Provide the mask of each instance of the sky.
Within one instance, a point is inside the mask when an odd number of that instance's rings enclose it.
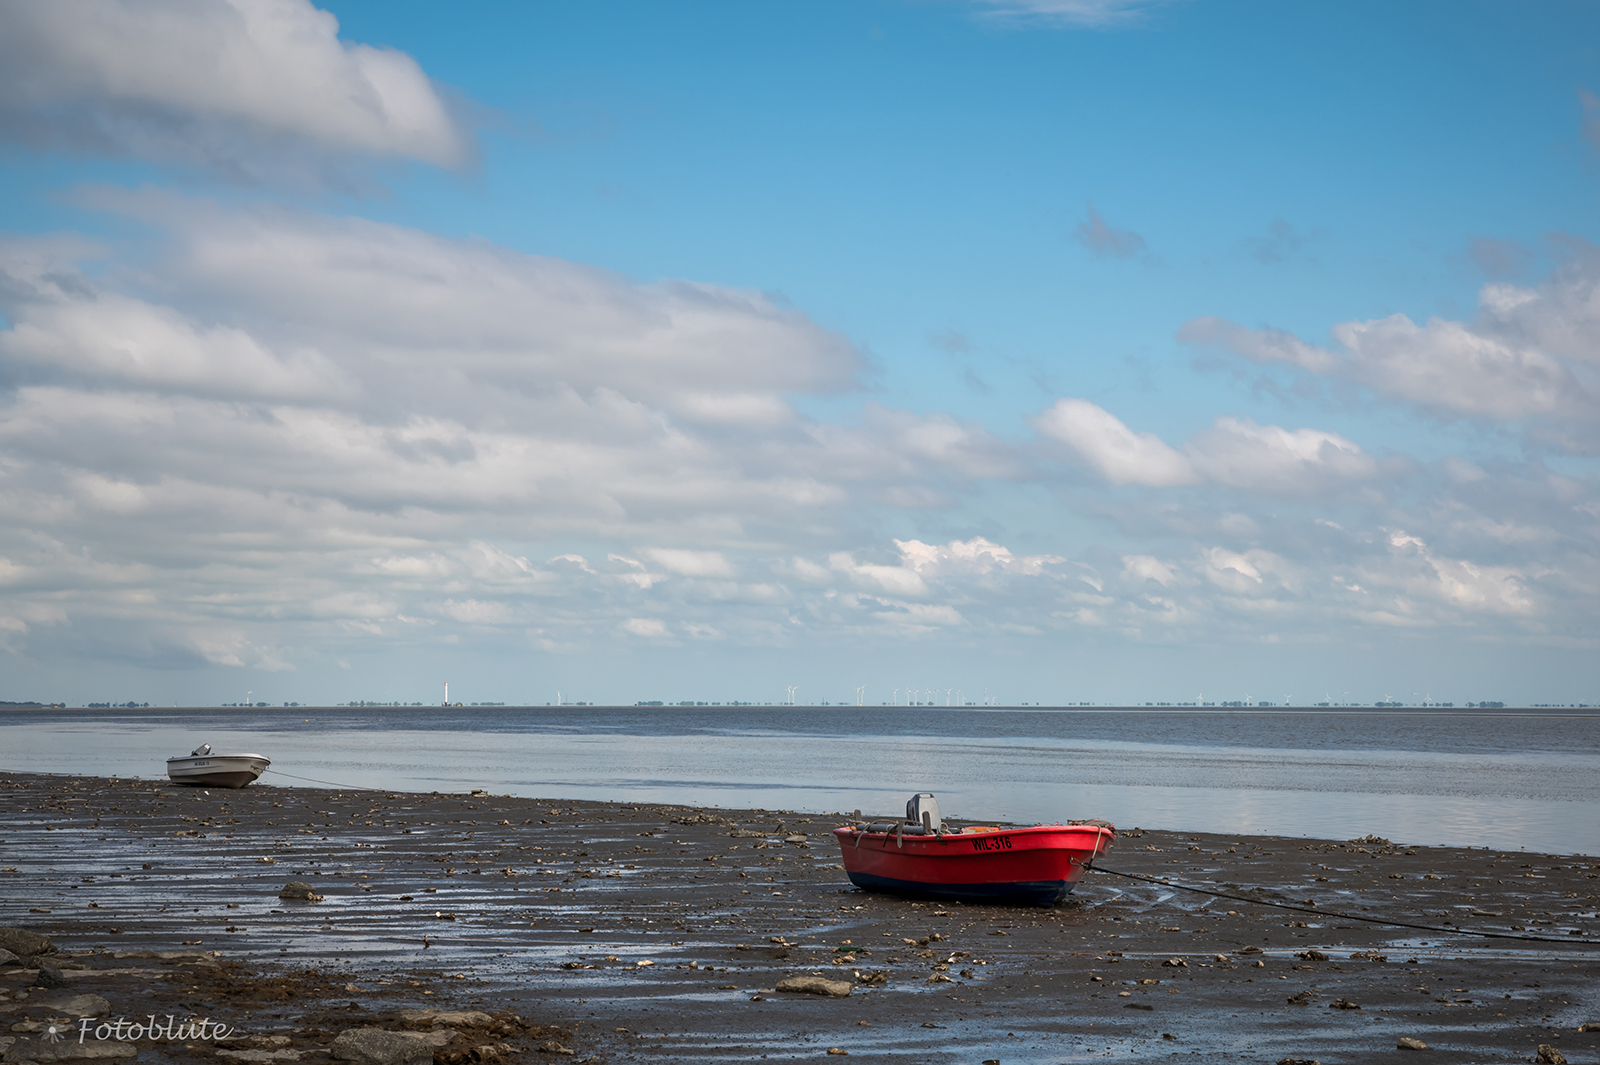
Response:
[[[505,703],[683,701],[918,702],[1600,702],[1600,3],[1296,4],[1120,0],[859,0],[800,4],[0,0],[0,700],[181,704],[388,701]]]

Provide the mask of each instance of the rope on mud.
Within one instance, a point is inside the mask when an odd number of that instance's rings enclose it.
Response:
[[[1506,932],[1497,932],[1445,927],[1371,917],[1265,900],[1181,884],[1150,876],[1116,871],[1092,864],[1092,859],[1090,864],[1077,863],[1087,870],[1143,881],[1165,887],[1261,906],[1265,906],[1322,916],[1334,917],[1390,927],[1398,927],[1429,931],[1441,934],[1581,945],[1600,945],[1600,941],[1580,938],[1561,938]]]
[[[384,790],[368,787],[355,786],[311,778],[301,777],[268,768],[264,772],[293,779],[324,784],[344,790],[361,791]]]

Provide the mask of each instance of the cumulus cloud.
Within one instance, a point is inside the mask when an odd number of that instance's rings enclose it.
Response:
[[[470,139],[417,62],[403,52],[339,40],[336,18],[305,0],[54,0],[50,3],[0,0],[0,136],[35,146],[75,149],[200,165],[241,177],[260,178],[292,165],[344,157],[411,160],[458,167],[470,153]]]
[[[264,669],[348,640],[438,640],[441,627],[523,633],[539,648],[574,648],[604,632],[781,643],[796,622],[778,619],[793,597],[786,583],[743,576],[772,569],[766,553],[814,550],[808,565],[843,587],[903,604],[923,595],[925,579],[902,563],[827,556],[859,540],[850,506],[948,506],[973,484],[1031,476],[1026,457],[979,426],[942,414],[917,414],[868,404],[850,421],[816,421],[795,410],[794,396],[848,393],[863,361],[849,341],[762,294],[677,280],[640,282],[589,267],[380,224],[262,209],[234,210],[156,195],[102,194],[97,204],[133,213],[165,235],[152,244],[100,247],[72,238],[0,240],[0,560],[8,595],[0,626],[4,645],[35,656],[92,630],[136,660]],[[998,546],[973,545],[973,561],[1016,567]],[[236,642],[202,646],[183,632],[235,632]],[[159,622],[170,635],[156,646],[131,634]],[[545,546],[572,542],[603,546],[597,553]],[[661,617],[666,629],[628,624]]]
[[[1535,289],[1493,281],[1480,289],[1478,315],[1472,323],[1435,318],[1419,325],[1406,315],[1337,324],[1331,328],[1332,346],[1312,345],[1287,332],[1268,328],[1253,329],[1216,317],[1199,317],[1184,324],[1177,336],[1182,342],[1223,348],[1260,364],[1287,364],[1312,374],[1343,379],[1365,387],[1383,397],[1407,402],[1444,416],[1506,421],[1538,417],[1553,418],[1593,429],[1600,412],[1592,369],[1600,358],[1600,251],[1587,243],[1571,241],[1568,261]]]
[[[1170,487],[1198,483],[1199,477],[1189,459],[1153,434],[1135,432],[1109,412],[1088,401],[1074,398],[1062,398],[1035,419],[1035,426],[1042,434],[1063,444],[1082,462],[1113,484]]]
[[[1034,423],[1040,434],[1065,446],[1069,455],[1113,484],[1165,488],[1209,483],[1250,490],[1292,493],[1322,490],[1337,484],[1372,479],[1381,474],[1380,464],[1353,442],[1333,432],[1311,429],[1288,430],[1277,426],[1261,426],[1243,418],[1219,417],[1212,427],[1177,449],[1150,433],[1135,432],[1109,412],[1085,400],[1065,397],[1037,416]]]
[[[1036,577],[1045,572],[1048,567],[1066,562],[1063,557],[1052,555],[1015,556],[1008,548],[982,537],[974,537],[966,541],[953,540],[945,544],[928,544],[919,540],[893,541],[903,557],[902,565],[924,577],[948,576],[952,574],[985,575],[998,571]]]

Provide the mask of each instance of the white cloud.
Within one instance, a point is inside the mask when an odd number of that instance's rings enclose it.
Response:
[[[1046,435],[1068,446],[1082,462],[1113,484],[1170,487],[1197,483],[1199,477],[1189,460],[1152,433],[1135,433],[1113,415],[1093,403],[1076,398],[1062,398],[1035,419],[1036,428]]]
[[[903,556],[902,565],[922,577],[930,578],[954,574],[985,575],[998,570],[1032,576],[1042,574],[1047,567],[1065,562],[1064,558],[1052,555],[1016,556],[1007,548],[980,536],[966,541],[953,540],[946,544],[928,544],[918,540],[893,541]]]
[[[721,552],[658,548],[648,548],[644,553],[670,572],[689,577],[719,577],[730,578],[736,575],[734,568]]]
[[[1335,433],[1306,428],[1291,431],[1277,426],[1261,426],[1242,418],[1220,417],[1211,429],[1199,434],[1185,449],[1198,474],[1211,481],[1235,487],[1285,492],[1312,491],[1342,480],[1366,480],[1379,475],[1378,463],[1353,442]]]
[[[1113,484],[1172,487],[1211,483],[1258,491],[1313,492],[1341,482],[1368,480],[1381,474],[1379,464],[1352,441],[1332,432],[1310,429],[1289,430],[1276,426],[1261,426],[1244,419],[1222,417],[1179,450],[1153,434],[1135,432],[1108,411],[1084,400],[1064,397],[1034,419],[1035,427],[1045,436],[1066,445],[1072,457]]]
[[[1338,323],[1330,330],[1333,346],[1314,346],[1278,329],[1250,329],[1214,316],[1192,319],[1181,328],[1177,337],[1184,342],[1221,347],[1261,364],[1285,363],[1315,375],[1341,378],[1365,387],[1383,397],[1408,402],[1440,414],[1506,421],[1545,416],[1593,426],[1600,415],[1592,374],[1581,369],[1600,360],[1600,250],[1572,240],[1569,260],[1536,289],[1492,281],[1480,290],[1478,316],[1472,323],[1435,318],[1420,326],[1402,313],[1379,319]]]
[[[892,595],[921,597],[929,593],[929,588],[918,573],[903,566],[894,566],[857,562],[850,552],[836,552],[828,556],[828,563],[832,570],[849,578],[856,586],[870,590],[886,592]]]
[[[1528,588],[1526,575],[1514,567],[1480,565],[1465,560],[1438,557],[1423,541],[1400,530],[1391,530],[1388,542],[1398,566],[1398,584],[1407,592],[1441,600],[1453,607],[1469,611],[1513,615],[1529,615],[1536,605]]]
[[[447,166],[461,165],[469,153],[468,138],[416,61],[402,52],[339,41],[337,19],[303,0],[222,0],[208,4],[179,0],[0,0],[0,135],[34,144],[103,151],[200,165],[254,178],[281,168],[285,156],[361,156],[415,160]]]
[[[1123,577],[1137,582],[1154,581],[1164,587],[1173,584],[1177,577],[1175,567],[1148,555],[1128,555],[1121,558],[1124,565]]]
[[[629,618],[623,624],[624,630],[636,636],[654,639],[665,638],[668,634],[668,628],[664,621],[654,618]]]

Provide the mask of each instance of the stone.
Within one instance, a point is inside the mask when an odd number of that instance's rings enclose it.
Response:
[[[1578,1032],[1600,1032],[1600,1021],[1589,1021],[1579,1025]]]
[[[227,1060],[255,1063],[296,1062],[301,1061],[301,1052],[294,1050],[274,1050],[254,1049],[236,1050],[220,1049],[215,1052],[218,1057]]]
[[[342,1031],[329,1047],[329,1054],[334,1060],[351,1061],[361,1065],[432,1065],[434,1048],[431,1044],[411,1034],[392,1032],[378,1028],[365,1027]]]
[[[294,881],[287,884],[279,893],[279,898],[283,900],[293,900],[313,902],[323,900],[324,896],[317,894],[311,884],[301,881]]]
[[[40,961],[38,971],[31,986],[48,989],[58,989],[66,986],[66,980],[61,970],[48,962]]]
[[[208,964],[215,964],[215,960],[201,950],[167,950],[136,949],[112,952],[111,957],[118,960],[131,959],[144,959],[174,961],[185,961]]]
[[[1304,1006],[1309,1004],[1312,998],[1312,991],[1306,990],[1286,997],[1288,1004],[1298,1006]]]
[[[0,1057],[0,1062],[33,1062],[39,1065],[51,1065],[56,1062],[99,1061],[128,1060],[137,1057],[137,1049],[133,1043],[110,1040],[87,1039],[81,1044],[77,1041],[75,1033],[70,1033],[58,1043],[42,1037],[19,1038]]]
[[[485,1026],[495,1023],[489,1014],[479,1011],[469,1011],[429,1008],[431,1009],[404,1009],[400,1011],[401,1020],[408,1024],[424,1024],[446,1026]]]
[[[22,964],[21,959],[14,953],[8,949],[0,948],[0,966],[14,966]]]
[[[1536,1060],[1537,1065],[1567,1065],[1567,1060],[1561,1052],[1549,1044],[1540,1044],[1537,1049]]]
[[[1188,963],[1185,959],[1173,957],[1165,960],[1161,963],[1163,967],[1188,967]]]
[[[1328,955],[1316,949],[1309,949],[1305,951],[1297,953],[1296,957],[1302,960],[1311,961],[1328,961]]]
[[[110,1003],[99,994],[69,994],[32,996],[28,1001],[29,1008],[43,1008],[55,1014],[68,1016],[74,1018],[87,1018],[107,1016],[110,1012]]]
[[[1410,1037],[1400,1037],[1397,1042],[1397,1049],[1420,1051],[1429,1049],[1427,1044],[1420,1040]]]
[[[821,977],[809,976],[789,977],[777,982],[775,989],[780,992],[803,993],[835,997],[844,997],[850,994],[853,986],[850,982],[832,980]]]
[[[553,1040],[540,1044],[537,1049],[542,1053],[569,1056],[575,1055],[576,1052],[570,1048],[564,1046]]]
[[[1236,955],[1255,955],[1264,953],[1262,948],[1252,945],[1248,945],[1234,952]]]
[[[1277,1065],[1321,1065],[1320,1061],[1313,1059],[1286,1057],[1278,1061]]]
[[[1359,1004],[1347,999],[1340,998],[1335,1000],[1329,1004],[1329,1008],[1344,1010],[1357,1010],[1361,1009]]]
[[[19,957],[56,953],[57,948],[47,937],[24,929],[6,927],[0,929],[0,947]]]

